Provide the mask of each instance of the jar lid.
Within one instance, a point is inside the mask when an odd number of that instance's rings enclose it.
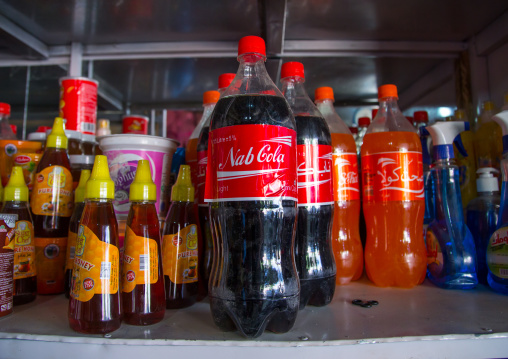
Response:
[[[92,166],[94,163],[94,157],[96,156],[90,155],[70,155],[69,158],[72,166],[73,165],[88,165]]]
[[[81,140],[83,141],[81,142],[94,143],[96,142],[96,137],[95,135],[87,134],[82,134]]]
[[[29,133],[27,137],[27,140],[34,141],[45,141],[47,136],[46,137],[46,133],[42,132],[32,132],[34,133]]]

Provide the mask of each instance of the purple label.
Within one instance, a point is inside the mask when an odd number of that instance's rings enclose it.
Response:
[[[165,218],[167,210],[167,196],[169,188],[170,170],[169,155],[162,152],[135,150],[104,151],[108,159],[110,174],[115,184],[115,189],[114,208],[118,219],[124,219],[128,214],[130,206],[129,197],[130,186],[134,179],[138,161],[141,160],[149,160],[152,178],[157,188],[157,198],[156,207],[160,218]]]

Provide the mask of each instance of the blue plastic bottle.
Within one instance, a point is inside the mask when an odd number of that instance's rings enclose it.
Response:
[[[494,232],[489,241],[486,252],[486,258],[488,270],[487,280],[490,287],[496,291],[504,294],[508,294],[508,111],[503,111],[492,118],[501,126],[503,134],[503,159],[501,163],[501,167],[503,178],[501,197],[501,204],[497,227],[496,231]]]
[[[434,195],[432,189],[432,183],[430,169],[432,160],[429,151],[428,139],[430,135],[428,131],[423,127],[419,127],[419,134],[422,146],[423,177],[424,181],[425,199],[424,227],[424,238],[426,237],[426,233],[428,226],[434,218]],[[416,112],[415,115],[416,118]]]
[[[477,256],[477,271],[478,281],[487,286],[487,279],[488,269],[486,259],[486,252],[490,237],[493,234],[497,227],[501,198],[500,199],[498,179],[493,174],[499,172],[494,168],[486,167],[478,170],[479,177],[477,180],[477,187],[478,197],[471,200],[467,207],[466,219],[466,223],[472,234],[474,239]]]
[[[443,288],[458,289],[467,289],[474,288],[478,282],[476,272],[476,253],[473,238],[465,223],[462,205],[459,178],[459,171],[454,158],[453,142],[460,132],[469,129],[469,123],[455,121],[453,122],[440,122],[426,128],[432,137],[433,143],[434,164],[431,170],[432,184],[435,197],[435,217],[428,227],[426,240],[428,257],[428,277],[436,285]],[[460,147],[460,141],[455,143]]]

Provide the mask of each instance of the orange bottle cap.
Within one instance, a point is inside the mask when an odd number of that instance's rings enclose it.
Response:
[[[315,101],[323,100],[328,99],[334,101],[334,96],[333,89],[330,87],[320,87],[315,89]]]
[[[203,95],[203,103],[204,105],[208,104],[212,104],[217,102],[218,101],[220,97],[220,93],[217,91],[205,91]]]
[[[395,85],[391,84],[385,84],[387,85],[383,85],[378,88],[378,99],[380,99],[388,97],[394,97],[398,99],[397,87]]]

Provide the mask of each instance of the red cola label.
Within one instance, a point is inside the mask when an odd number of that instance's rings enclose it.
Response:
[[[362,166],[364,202],[399,201],[405,201],[424,200],[424,190],[423,171],[422,154],[419,152],[385,152],[362,156]]]
[[[272,125],[236,125],[210,131],[208,159],[207,180],[205,202],[268,200],[272,199],[297,201],[298,193],[297,189],[296,148],[296,131],[283,127]]]
[[[198,204],[198,206],[207,206],[204,200],[205,196],[205,190],[206,176],[208,157],[208,151],[197,151],[197,171],[198,169],[197,179]]]
[[[332,149],[330,145],[297,145],[297,160],[298,164],[297,168],[298,182],[298,205],[302,206],[310,204],[333,204],[332,160]]]
[[[334,192],[334,201],[344,201],[359,200],[360,198],[359,177],[358,172],[357,153],[341,153],[337,154],[333,153],[333,158]]]

